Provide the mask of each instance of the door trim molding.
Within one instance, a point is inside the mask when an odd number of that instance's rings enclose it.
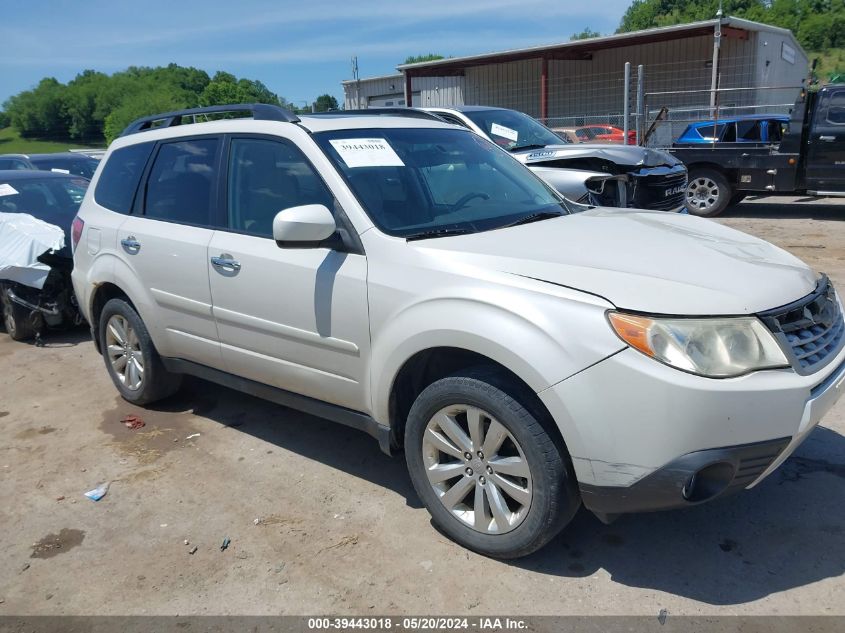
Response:
[[[208,367],[194,362],[175,358],[161,357],[166,369],[171,372],[189,374],[271,402],[326,419],[364,432],[378,441],[380,449],[387,455],[391,455],[391,438],[390,427],[381,424],[367,414],[288,391]]]

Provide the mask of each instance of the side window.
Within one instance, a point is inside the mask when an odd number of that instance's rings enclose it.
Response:
[[[748,142],[759,142],[762,140],[761,121],[741,121],[736,123],[737,129],[737,140]]]
[[[104,166],[94,193],[94,198],[99,205],[116,212],[126,214],[130,212],[138,185],[146,163],[154,145],[153,143],[142,143],[116,150],[112,153]]]
[[[213,188],[215,181],[215,161],[219,140],[215,138],[205,138],[166,143],[161,145],[156,156],[147,181],[144,214],[149,217],[173,222],[207,226],[213,224],[212,213]]]
[[[831,94],[828,104],[828,110],[826,119],[828,123],[835,125],[845,125],[845,90],[839,90]]]
[[[333,210],[333,196],[301,151],[289,142],[251,138],[236,138],[231,141],[228,172],[228,213],[229,229],[263,237],[272,237],[272,225],[275,215],[286,208],[311,204],[322,204]]]

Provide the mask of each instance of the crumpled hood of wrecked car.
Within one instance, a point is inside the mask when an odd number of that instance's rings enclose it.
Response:
[[[527,165],[534,165],[546,162],[574,159],[592,158],[606,160],[622,166],[641,167],[673,166],[681,163],[677,158],[665,151],[629,145],[599,144],[564,144],[560,145],[550,145],[540,149],[527,150],[512,152],[513,156]]]
[[[645,312],[676,315],[736,315],[751,314],[787,304],[811,293],[816,286],[816,274],[795,256],[767,242],[711,221],[690,215],[603,208],[595,208],[584,212],[518,226],[461,236],[446,237],[411,243],[444,263],[452,261],[463,269],[477,267],[573,288],[603,297],[619,308]]]

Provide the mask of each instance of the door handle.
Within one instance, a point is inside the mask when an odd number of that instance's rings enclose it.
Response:
[[[820,142],[821,141],[831,142],[836,140],[836,137],[831,135],[823,135],[819,136],[819,138]]]
[[[216,257],[211,257],[210,261],[214,267],[223,271],[228,272],[237,273],[241,268],[241,264],[237,261],[229,254],[224,253]]]
[[[138,242],[134,235],[131,235],[121,240],[121,244],[126,251],[131,254],[136,254],[140,250],[141,246],[140,242]]]

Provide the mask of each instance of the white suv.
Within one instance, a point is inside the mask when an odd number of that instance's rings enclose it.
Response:
[[[468,548],[497,557],[523,556],[542,546],[569,522],[582,503],[606,522],[621,513],[695,505],[759,483],[802,442],[841,393],[845,372],[842,305],[827,279],[768,243],[700,218],[657,212],[582,207],[566,201],[506,152],[470,131],[431,119],[339,114],[301,117],[270,106],[233,106],[165,114],[136,122],[112,145],[93,180],[74,225],[74,288],[110,375],[123,398],[142,405],[173,394],[186,372],[361,429],[376,437],[384,452],[403,447],[412,482],[440,529]],[[217,110],[249,112],[253,117],[189,123]]]

